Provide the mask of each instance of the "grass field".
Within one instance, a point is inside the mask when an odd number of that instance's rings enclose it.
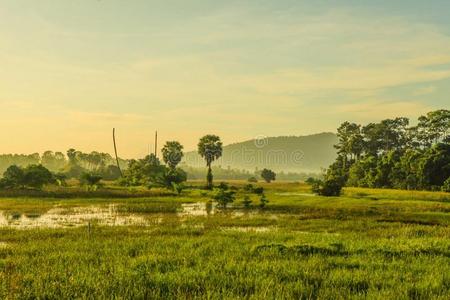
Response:
[[[161,190],[150,191],[108,190],[91,194],[76,190],[57,191],[37,195],[9,194],[0,199],[0,209],[6,221],[0,228],[0,298],[15,299],[111,298],[164,299],[179,298],[244,299],[450,299],[450,194],[441,193],[347,188],[341,198],[327,198],[310,195],[308,186],[297,183],[281,183],[263,184],[269,203],[264,209],[258,207],[259,196],[251,195],[254,205],[249,209],[242,208],[244,182],[230,182],[238,188],[237,199],[231,208],[219,210],[209,203],[211,196],[209,192],[195,188],[200,184],[195,183],[180,196]],[[139,217],[140,224],[106,226],[94,218],[75,225],[23,228],[16,224],[25,217],[30,223],[43,217],[56,207],[64,214],[70,215],[91,207],[107,210],[112,204],[116,218],[127,216]]]

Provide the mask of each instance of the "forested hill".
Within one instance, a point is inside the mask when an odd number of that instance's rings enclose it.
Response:
[[[213,164],[218,166],[251,170],[269,168],[278,171],[315,172],[327,167],[333,162],[336,157],[336,150],[333,146],[339,141],[334,133],[321,133],[307,136],[287,136],[260,138],[243,142],[228,145],[223,147],[223,157]],[[198,155],[196,151],[185,153],[184,162],[191,166],[205,166],[204,160]]]

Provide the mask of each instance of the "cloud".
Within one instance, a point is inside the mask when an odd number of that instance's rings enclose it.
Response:
[[[353,120],[366,122],[369,121],[378,121],[382,119],[398,117],[405,117],[414,118],[434,109],[428,105],[419,102],[405,101],[389,101],[371,100],[363,102],[344,104],[336,106],[333,111],[345,115],[351,116]]]
[[[434,86],[424,86],[426,87],[421,87],[416,89],[413,93],[414,96],[421,96],[431,94],[435,92],[436,91],[436,87]]]

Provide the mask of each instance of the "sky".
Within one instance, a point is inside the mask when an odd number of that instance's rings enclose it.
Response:
[[[135,0],[0,0],[0,153],[30,153],[48,150],[64,151],[71,147],[84,151],[102,151],[112,153],[111,130],[116,127],[119,155],[123,157],[142,157],[152,148],[154,131],[158,130],[161,144],[168,140],[179,140],[187,150],[195,150],[198,139],[205,134],[218,134],[226,144],[262,136],[303,135],[334,130],[345,120],[363,124],[397,116],[405,116],[413,120],[431,110],[450,107],[450,0],[418,1],[414,0],[380,1],[349,0],[335,1],[268,0],[253,1],[231,0],[226,1],[186,0],[143,1]]]

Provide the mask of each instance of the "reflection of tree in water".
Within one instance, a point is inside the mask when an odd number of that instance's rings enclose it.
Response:
[[[206,204],[206,208],[205,206],[207,214],[208,215],[210,215],[211,214],[213,209],[213,205],[212,201],[208,201]]]

